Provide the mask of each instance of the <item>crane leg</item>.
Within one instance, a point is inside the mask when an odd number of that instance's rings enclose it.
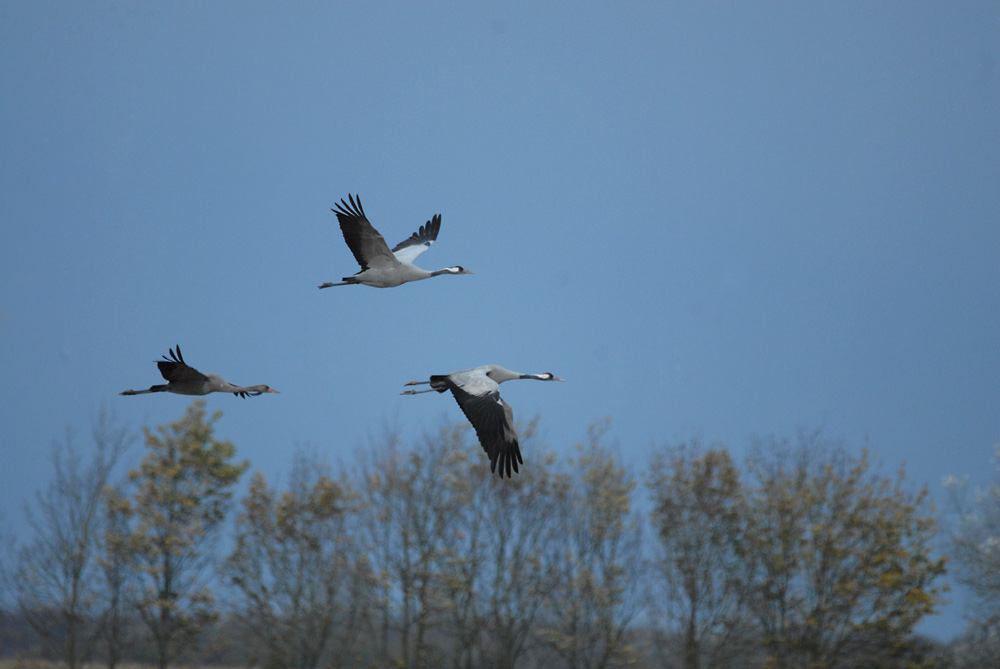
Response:
[[[402,392],[401,395],[412,395],[425,393],[434,391],[434,388],[423,390],[407,390]],[[426,381],[422,383],[427,383]],[[406,385],[411,385],[410,383]]]

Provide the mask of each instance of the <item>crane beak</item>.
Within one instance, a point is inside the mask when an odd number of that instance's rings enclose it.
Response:
[[[564,379],[557,377],[552,376],[554,377],[550,380],[565,382],[565,379]]]
[[[274,393],[278,393],[280,392],[274,389],[270,388],[265,392]]]

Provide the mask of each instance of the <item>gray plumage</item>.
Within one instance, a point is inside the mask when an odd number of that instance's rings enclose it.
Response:
[[[187,365],[184,361],[179,346],[170,350],[170,357],[163,356],[163,360],[156,361],[157,367],[167,384],[151,386],[148,390],[125,390],[120,395],[133,395],[160,392],[168,392],[185,395],[206,395],[213,392],[232,393],[241,397],[256,396],[266,393],[279,393],[266,385],[259,385],[244,387],[231,384],[215,374],[205,374]]]
[[[342,277],[342,283],[323,283],[318,288],[346,285],[361,284],[382,288],[398,286],[405,283],[445,274],[473,274],[459,265],[434,271],[424,270],[412,264],[419,255],[428,249],[436,239],[440,228],[441,216],[437,214],[408,238],[390,250],[382,235],[368,221],[361,205],[360,198],[349,194],[349,203],[343,200],[332,209],[336,215],[346,243],[361,267],[361,271],[350,277]]]
[[[481,445],[490,460],[492,472],[497,472],[499,464],[499,476],[503,479],[505,472],[507,477],[518,471],[518,464],[523,464],[517,436],[513,426],[513,410],[499,395],[499,384],[513,379],[532,379],[550,381],[565,381],[550,373],[536,374],[521,374],[496,365],[487,365],[446,375],[432,375],[429,381],[412,381],[406,386],[428,384],[432,387],[428,390],[406,390],[402,394],[411,395],[434,391],[441,393],[450,390],[467,418],[475,430]]]

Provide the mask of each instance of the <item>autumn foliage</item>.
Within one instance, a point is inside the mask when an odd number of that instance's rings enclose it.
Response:
[[[27,620],[45,620],[44,611],[66,611],[77,620],[73,645],[54,642],[67,628],[41,627],[50,643],[38,649],[56,659],[72,646],[75,662],[100,657],[111,667],[126,656],[168,665],[208,658],[260,667],[623,667],[765,667],[920,666],[931,654],[914,639],[914,626],[940,602],[945,560],[932,552],[936,529],[925,489],[909,490],[902,471],[890,478],[876,472],[867,451],[854,452],[817,434],[801,434],[796,442],[758,439],[740,460],[726,446],[692,443],[657,447],[638,479],[608,439],[609,423],[593,424],[570,457],[558,458],[537,438],[535,422],[520,427],[526,463],[518,477],[501,481],[492,475],[468,427],[451,425],[408,445],[392,432],[337,471],[314,451],[294,450],[286,477],[269,480],[256,471],[237,494],[249,463],[237,461],[237,447],[213,435],[220,413],[206,417],[203,402],[195,402],[180,420],[145,433],[146,454],[125,481],[113,485],[104,460],[89,494],[102,500],[73,559],[86,565],[86,606],[42,585],[20,591],[19,604]],[[68,508],[54,484],[36,527],[39,535]],[[35,558],[58,572],[60,555],[37,543]],[[65,467],[57,473],[62,483],[90,479],[73,478]]]

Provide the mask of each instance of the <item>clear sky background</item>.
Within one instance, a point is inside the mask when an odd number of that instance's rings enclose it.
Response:
[[[450,396],[400,397],[406,381],[489,363],[562,376],[567,384],[511,383],[502,388],[518,419],[541,415],[543,436],[555,451],[569,456],[590,422],[610,415],[621,454],[639,472],[655,445],[696,437],[727,442],[739,456],[753,434],[792,436],[802,426],[871,450],[888,476],[904,461],[911,485],[928,484],[939,507],[947,501],[940,479],[949,474],[985,481],[1000,434],[1000,6],[996,3],[490,3],[264,3],[5,2],[0,9],[0,503],[17,531],[21,502],[50,479],[49,446],[73,426],[86,445],[92,420],[104,408],[135,429],[179,419],[192,398],[172,395],[118,396],[161,381],[153,361],[179,343],[189,364],[240,384],[269,384],[282,393],[247,400],[211,395],[207,406],[225,411],[216,431],[270,478],[288,470],[296,444],[348,463],[390,424],[415,437],[463,417]],[[417,261],[427,269],[463,264],[474,276],[444,276],[391,289],[315,287],[358,271],[329,207],[349,193],[360,193],[370,219],[393,246],[438,212],[444,220],[437,243]],[[960,628],[960,609],[956,606],[921,628],[946,638]]]

